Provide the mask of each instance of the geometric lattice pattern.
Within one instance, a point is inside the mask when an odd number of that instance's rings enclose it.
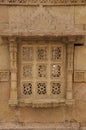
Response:
[[[38,47],[37,50],[37,60],[42,60],[40,61],[47,60],[47,48],[45,47]]]
[[[46,83],[45,83],[39,82],[41,83],[37,83],[37,92],[40,96],[41,94],[44,95],[46,94]]]
[[[62,52],[62,48],[60,47],[52,47],[52,58],[51,59],[55,61],[59,59],[61,59]]]
[[[23,61],[27,61],[32,60],[33,56],[33,48],[31,47],[24,46],[22,49],[22,57]]]
[[[32,65],[26,64],[24,65],[23,66],[23,78],[32,78]]]
[[[46,73],[47,69],[47,66],[44,64],[40,64],[37,66],[38,70],[37,71],[39,79],[40,78],[45,78],[47,75],[47,71]]]
[[[55,95],[62,93],[61,92],[61,84],[57,82],[52,82],[51,85],[51,89],[52,87],[51,92],[54,96]]]
[[[21,80],[22,94],[25,98],[29,95],[29,98],[35,97],[36,99],[36,95],[39,99],[42,98],[51,96],[52,99],[61,95],[62,95],[63,91],[63,85],[62,87],[63,77],[62,79],[63,74],[63,72],[62,74],[64,64],[63,63],[64,60],[63,55],[63,46],[59,44],[41,44],[37,43],[39,44],[27,44],[20,46],[22,47],[21,50],[21,71],[22,71],[20,75],[21,76]]]
[[[26,95],[31,95],[32,93],[32,83],[28,82],[24,82],[26,83],[23,83],[23,94]]]
[[[61,65],[57,64],[53,64],[52,66],[51,64],[51,77],[53,78],[57,78],[61,76]]]

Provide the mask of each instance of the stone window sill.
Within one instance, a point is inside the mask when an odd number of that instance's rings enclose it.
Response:
[[[52,99],[43,99],[37,100],[33,99],[33,100],[24,99],[20,99],[18,102],[14,101],[10,101],[9,104],[11,106],[19,106],[24,107],[24,106],[28,107],[39,108],[43,107],[41,108],[45,107],[43,108],[52,107],[64,106],[69,105],[73,105],[75,101],[72,99],[72,100],[58,99],[60,100]]]

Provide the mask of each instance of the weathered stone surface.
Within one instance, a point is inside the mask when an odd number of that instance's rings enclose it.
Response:
[[[29,0],[17,0],[13,1],[15,0],[9,0],[11,1],[7,0],[2,1],[4,0],[0,1],[0,4],[3,5],[12,5],[10,6],[15,5],[86,5],[86,1],[82,0],[84,1],[78,0],[65,0],[67,1],[63,0],[62,1],[60,0],[34,0],[36,1],[32,0],[27,1]]]
[[[74,123],[69,122],[67,123],[63,124],[65,123],[53,123],[49,124],[51,123],[47,124],[47,123],[42,124],[40,123],[41,124],[37,123],[33,124],[35,123],[31,124],[21,124],[23,123],[17,124],[10,124],[12,123],[5,124],[5,126],[3,126],[4,124],[2,122],[0,129],[1,130],[1,129],[4,130],[2,129],[6,130],[4,129],[8,130],[7,126],[8,127],[9,125],[9,130],[11,129],[12,130],[80,130],[80,124],[75,122],[76,123],[72,122]]]
[[[32,35],[50,35],[52,34],[53,36],[64,35],[85,35],[86,33],[84,29],[84,26],[83,28],[75,25],[78,24],[81,26],[83,26],[84,23],[79,23],[75,22],[76,16],[74,12],[74,6],[64,6],[64,9],[63,6],[44,6],[46,7],[40,6],[21,6],[9,6],[9,9],[7,6],[4,12],[5,19],[1,14],[2,20],[2,24],[0,24],[1,35],[8,35],[6,34],[12,35],[10,34],[17,35],[25,35],[23,36]],[[81,16],[80,13],[79,15]],[[46,29],[45,27],[46,25]],[[84,6],[83,7],[84,9]]]
[[[86,24],[86,8],[83,6],[79,7],[75,7],[75,24]],[[83,13],[82,14],[82,12],[83,12]]]
[[[74,26],[74,20],[73,22],[74,14],[74,7],[64,7],[66,8],[60,7],[34,7],[36,8],[29,7],[31,8],[27,7],[10,7],[9,10],[9,31],[12,31],[14,33],[30,33],[34,34],[38,35],[36,34],[42,34],[42,36],[44,32],[44,34],[59,33],[60,33],[64,31],[69,31],[73,30]],[[69,25],[70,23],[70,27]],[[46,25],[46,29],[45,27]]]
[[[0,70],[8,70],[9,68],[9,53],[8,44],[7,44],[4,42],[3,41],[0,37]]]
[[[75,55],[74,68],[76,70],[86,70],[86,58],[83,57],[86,57],[86,46],[76,46],[75,49],[75,53],[74,57]]]
[[[30,130],[86,130],[86,125],[81,124],[86,121],[86,45],[86,5],[82,6],[61,6],[53,5],[52,0],[45,6],[46,1],[36,1],[39,5],[29,6],[23,6],[22,3],[20,4],[20,0],[18,1],[21,6],[15,5],[11,6],[5,6],[7,5],[1,6],[0,4],[0,35],[6,36],[6,39],[0,39],[0,129],[8,129],[13,130],[11,129]],[[21,95],[21,90],[20,81],[21,77],[23,82],[22,72],[20,74],[21,69],[20,68],[21,64],[20,59],[21,59],[21,55],[22,50],[21,50],[19,45],[22,45],[22,40],[24,45],[31,43],[31,44],[35,44],[39,45],[40,40],[40,45],[44,45],[44,41],[48,47],[50,41],[52,46],[59,43],[65,45],[66,57],[64,56],[65,59],[63,63],[65,72],[65,82],[66,86],[64,90],[65,92],[64,96],[64,100],[61,100],[54,96],[56,103],[58,102],[58,106],[54,105],[52,98],[50,101],[51,105],[48,109],[48,104],[44,109],[42,102],[46,104],[47,98],[43,98],[43,99],[38,102],[35,100],[33,104],[43,101],[39,104],[41,105],[37,104],[37,108],[33,108],[28,105],[26,106],[24,104],[25,102],[34,101],[29,99],[25,100]],[[33,65],[37,63],[36,58],[34,59],[27,63]],[[8,77],[5,77],[5,71],[9,73]],[[75,5],[76,0],[73,1],[71,0],[72,5]],[[31,78],[30,81],[33,83],[39,79],[34,79],[34,82]],[[46,37],[37,38],[38,35],[43,36],[47,36]],[[35,1],[30,1],[34,4],[37,4]],[[65,106],[64,103],[61,107],[61,102],[65,102]],[[31,37],[31,42],[29,36],[33,36],[36,38]],[[43,60],[38,63],[45,63]],[[62,3],[59,4],[64,4],[63,0],[61,0]],[[13,1],[9,1],[11,5]],[[52,6],[47,5],[52,3]],[[56,83],[59,80],[55,79]],[[14,3],[17,0],[13,0]],[[36,54],[35,48],[34,50],[35,54]],[[24,65],[27,62],[23,62]],[[37,71],[35,66],[35,72]],[[3,2],[5,1],[0,1],[0,3]],[[12,36],[13,37],[9,37],[9,35]],[[61,80],[63,81],[63,76]],[[12,107],[12,105],[15,106],[16,107]],[[82,3],[86,3],[85,1]],[[63,74],[63,70],[61,73]],[[39,97],[38,99],[42,99]],[[50,63],[50,57],[49,60]],[[70,0],[69,3],[70,5]],[[50,76],[49,79],[50,81]],[[20,103],[21,100],[21,105]]]

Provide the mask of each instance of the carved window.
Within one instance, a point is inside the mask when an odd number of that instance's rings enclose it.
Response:
[[[34,44],[30,44],[26,43],[28,44],[22,44],[20,50],[21,50],[20,57],[21,57],[20,62],[20,86],[21,92],[20,97],[24,99],[30,100],[30,99],[34,101],[39,100],[46,100],[51,101],[51,99],[56,100],[60,99],[64,99],[65,95],[65,80],[64,76],[65,70],[65,48],[64,44],[59,43],[61,44],[56,43],[52,44],[44,44],[46,43],[41,44],[37,43],[39,44],[32,43]]]

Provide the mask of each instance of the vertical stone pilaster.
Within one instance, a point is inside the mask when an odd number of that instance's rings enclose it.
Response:
[[[11,73],[10,78],[10,97],[9,104],[12,106],[16,106],[18,104],[17,95],[17,46],[16,39],[14,38],[9,38],[9,45],[10,59],[10,75]]]
[[[70,45],[70,42],[67,46],[67,88],[66,95],[67,103],[70,104],[72,103],[73,99],[73,71],[74,57],[74,45],[72,42]]]

